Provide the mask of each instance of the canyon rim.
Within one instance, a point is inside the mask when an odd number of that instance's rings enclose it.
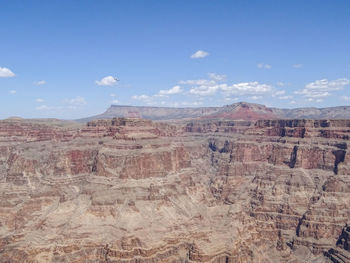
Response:
[[[30,120],[14,118],[0,121],[0,169],[1,173],[0,242],[0,257],[2,262],[199,262],[349,262],[350,174],[350,158],[347,152],[350,133],[350,120],[264,119],[269,108],[246,103],[240,103],[231,107],[231,114],[226,114],[220,119],[217,112],[212,116],[172,121],[158,121],[123,117],[93,120],[83,123],[52,120]],[[237,111],[241,114],[243,108],[243,113],[238,120],[226,119],[230,116],[237,117]]]

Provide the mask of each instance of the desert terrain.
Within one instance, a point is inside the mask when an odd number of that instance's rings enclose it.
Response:
[[[240,118],[233,114],[218,118],[199,118],[162,122],[136,118],[117,118],[94,120],[84,123],[50,120],[27,120],[15,118],[0,121],[0,262],[136,262],[140,263],[169,262],[255,262],[267,263],[278,262],[337,262],[350,262],[350,222],[350,157],[347,151],[350,133],[350,120],[322,120],[265,118],[267,114],[257,115],[253,105],[245,104]]]

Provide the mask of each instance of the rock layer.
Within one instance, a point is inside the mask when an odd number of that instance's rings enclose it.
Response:
[[[350,120],[288,120],[220,121],[201,120],[175,124],[155,123],[145,120],[121,118],[117,119],[93,121],[81,126],[50,125],[19,120],[0,121],[0,262],[226,262],[348,262],[349,256],[350,182],[350,159],[348,148]]]
[[[350,115],[350,106],[344,106],[325,108],[300,108],[290,109],[270,108],[264,105],[244,102],[238,102],[230,105],[226,105],[222,107],[193,107],[181,108],[167,107],[137,106],[113,105],[102,114],[78,120],[81,122],[86,122],[92,120],[113,118],[117,117],[138,118],[142,118],[154,120],[170,120],[209,119],[213,120],[217,119],[234,120],[248,120],[271,119],[347,119]]]

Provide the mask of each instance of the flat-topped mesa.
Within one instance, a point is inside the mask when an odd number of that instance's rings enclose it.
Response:
[[[347,119],[350,115],[350,106],[346,106],[326,108],[303,108],[291,109],[271,108],[264,105],[244,102],[238,102],[230,105],[226,105],[222,107],[192,107],[182,108],[164,107],[142,106],[113,105],[102,114],[78,120],[80,122],[85,122],[90,120],[103,119],[110,119],[116,117],[135,117],[156,120],[173,120],[206,119],[216,120],[220,119],[231,120],[249,120],[272,119],[308,119],[312,120],[319,119]]]
[[[209,119],[213,120],[217,119],[238,120],[250,120],[273,119],[277,119],[278,115],[273,112],[273,110],[263,105],[243,102],[239,102],[234,104],[225,106],[218,112],[208,115],[200,117],[203,119]]]

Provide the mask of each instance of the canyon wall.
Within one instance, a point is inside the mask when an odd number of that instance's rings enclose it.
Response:
[[[136,262],[140,263],[163,262],[270,262],[349,262],[350,180],[350,157],[348,150],[350,120],[289,120],[225,121],[198,120],[179,123],[154,123],[149,120],[117,118],[108,120],[97,120],[76,127],[51,125],[17,120],[0,121],[0,262]]]

